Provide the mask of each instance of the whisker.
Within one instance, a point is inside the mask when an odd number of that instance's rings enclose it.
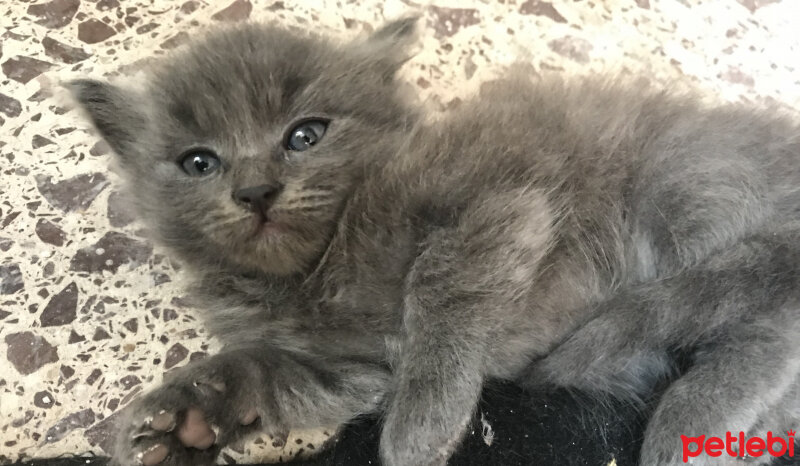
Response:
[[[283,209],[282,210],[289,214],[294,213],[305,213],[314,212],[322,210],[321,207],[324,207],[329,204],[321,204],[323,205],[302,206]]]
[[[336,201],[333,199],[313,199],[309,200],[299,199],[288,199],[285,205],[297,205],[301,204],[306,205],[311,204],[311,205],[315,204],[326,205],[334,203]]]
[[[310,195],[306,195],[298,197],[293,198],[292,201],[297,201],[318,200],[323,200],[331,198],[333,196],[330,194],[308,194]]]
[[[214,222],[227,220],[231,216],[226,213],[215,213],[211,212],[206,214],[205,218],[203,220],[206,222]]]
[[[320,197],[323,198],[331,197],[334,193],[327,191],[305,190],[293,191],[289,196],[294,199],[300,199]]]
[[[282,210],[286,210],[309,209],[315,209],[319,210],[323,208],[329,207],[335,204],[334,202],[326,202],[322,203],[319,202],[315,203],[293,203],[280,206]]]
[[[333,185],[312,185],[314,186],[308,188],[304,188],[304,191],[309,192],[317,191],[320,192],[330,192],[335,190],[337,186]]]
[[[211,231],[232,224],[242,222],[248,218],[247,214],[236,218],[218,222],[211,224],[207,223],[205,227],[206,231]]]

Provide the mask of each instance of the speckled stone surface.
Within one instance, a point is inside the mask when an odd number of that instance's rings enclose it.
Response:
[[[115,413],[136,395],[158,383],[164,372],[215,351],[194,311],[183,304],[179,266],[141,237],[141,228],[119,202],[115,177],[106,170],[108,151],[65,104],[55,85],[62,79],[79,76],[130,76],[150,60],[219,24],[248,20],[279,23],[343,38],[369,32],[375,24],[411,11],[423,12],[422,51],[403,69],[406,79],[432,113],[452,111],[485,80],[518,57],[531,63],[534,70],[578,74],[617,69],[671,86],[697,86],[713,99],[782,103],[790,110],[800,108],[800,6],[797,0],[552,0],[436,0],[423,4],[408,0],[187,0],[6,0],[0,3],[2,18],[0,53],[0,268],[0,462],[89,452],[107,454]],[[273,447],[268,437],[223,452],[222,463],[285,459],[314,450],[328,435],[322,431],[294,433],[284,448]]]

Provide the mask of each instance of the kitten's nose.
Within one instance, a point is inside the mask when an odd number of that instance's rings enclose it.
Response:
[[[280,185],[265,184],[257,186],[244,188],[235,191],[234,199],[244,206],[251,210],[266,213],[273,204],[282,188]]]

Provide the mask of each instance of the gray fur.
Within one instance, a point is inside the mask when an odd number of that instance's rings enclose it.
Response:
[[[220,428],[218,446],[249,431],[235,421],[252,405],[258,408],[259,428],[279,436],[288,429],[344,422],[359,414],[380,410],[386,414],[380,453],[386,466],[443,464],[458,443],[487,377],[513,378],[529,385],[556,384],[637,400],[659,381],[673,380],[647,428],[642,464],[681,464],[679,435],[724,435],[724,431],[780,432],[799,427],[800,341],[800,133],[797,124],[771,113],[730,105],[704,110],[694,98],[601,77],[563,83],[559,78],[531,79],[522,66],[484,87],[480,95],[437,124],[422,124],[419,111],[399,97],[394,76],[413,40],[413,18],[386,25],[369,38],[342,45],[266,26],[248,25],[216,32],[158,65],[141,93],[86,79],[70,84],[76,97],[116,153],[131,197],[156,239],[169,248],[196,277],[194,292],[210,330],[227,345],[223,353],[177,371],[159,388],[135,402],[123,427],[116,459],[120,465],[134,464],[137,452],[159,441],[172,450],[165,464],[207,464],[217,452],[184,449],[172,435],[150,430],[144,420],[163,409],[178,413],[195,404]],[[232,201],[233,191],[266,182],[285,186],[270,212],[289,228],[282,236],[251,239],[251,214]],[[289,154],[282,145],[284,132],[296,119],[323,115],[332,121],[324,140],[305,153]],[[224,170],[206,179],[189,178],[178,166],[178,155],[197,143],[218,151]],[[694,363],[684,375],[676,376],[674,354],[688,354]]]

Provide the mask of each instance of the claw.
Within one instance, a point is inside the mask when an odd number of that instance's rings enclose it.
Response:
[[[162,444],[157,444],[140,454],[139,453],[138,458],[140,462],[143,466],[154,466],[162,462],[168,456],[169,452],[168,448]]]
[[[191,384],[196,388],[201,390],[205,387],[210,387],[215,391],[219,393],[225,392],[226,388],[226,384],[222,381],[195,381]]]
[[[151,419],[149,424],[151,428],[160,431],[165,432],[169,432],[173,430],[176,426],[176,418],[174,414],[165,410],[161,410],[158,414]]]
[[[144,430],[146,431],[139,432],[137,433],[132,436],[132,440],[137,441],[142,439],[155,437],[155,436],[159,434],[159,433],[151,431],[152,430]]]

